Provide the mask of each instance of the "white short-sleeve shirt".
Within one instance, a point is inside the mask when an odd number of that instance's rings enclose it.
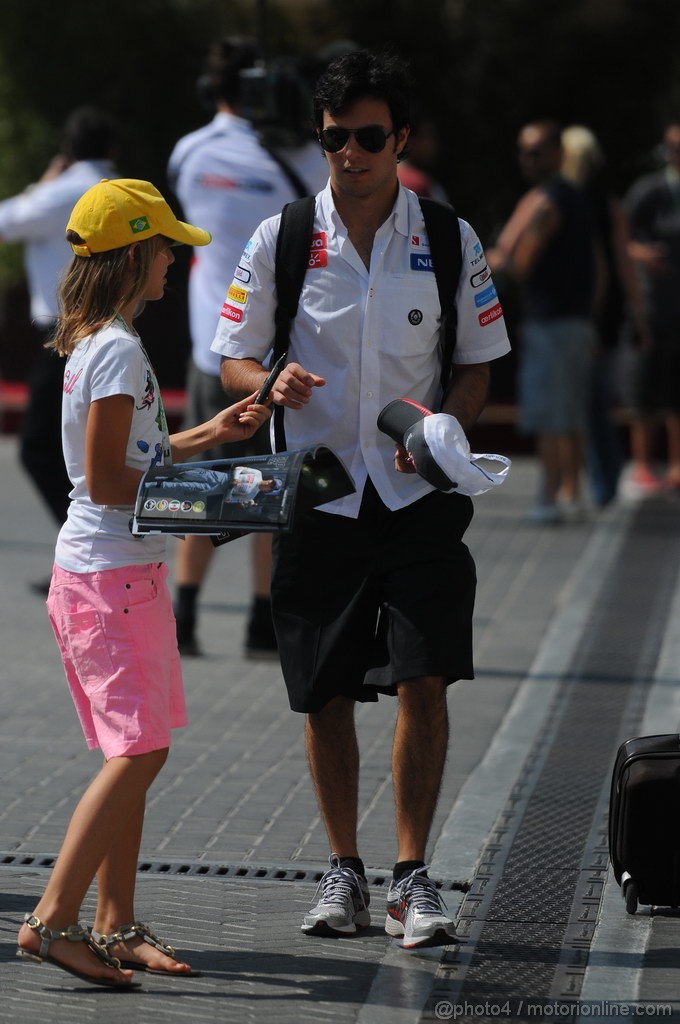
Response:
[[[173,149],[168,166],[168,177],[181,203],[186,219],[212,232],[212,243],[208,246],[195,248],[189,278],[189,317],[193,362],[205,373],[218,376],[220,359],[210,348],[214,333],[215,318],[235,265],[245,243],[262,220],[279,213],[285,204],[296,198],[295,190],[279,165],[260,143],[253,127],[248,121],[225,112],[218,112],[210,123],[182,138]],[[318,145],[311,144],[286,151],[282,155],[313,194],[325,184],[328,176],[326,163]]]
[[[394,442],[377,429],[378,414],[393,399],[407,397],[435,410],[440,402],[439,298],[425,226],[417,196],[401,186],[392,214],[376,233],[368,270],[348,237],[345,226],[335,210],[330,185],[317,196],[310,258],[296,318],[292,326],[288,358],[327,380],[325,387],[314,389],[311,400],[303,409],[285,411],[285,431],[288,450],[322,444],[330,447],[341,457],[355,481],[357,493],[323,506],[323,510],[356,518],[366,478],[370,477],[384,503],[392,510],[405,506],[434,489],[417,475],[397,473],[394,467]],[[223,306],[212,348],[225,357],[264,360],[271,348],[276,300],[274,277],[275,250],[280,216],[263,222],[245,247]],[[479,239],[468,223],[461,221],[462,269],[457,295],[458,327],[454,363],[481,364],[505,355],[510,348],[502,312]]]
[[[85,446],[87,417],[92,401],[119,394],[133,396],[134,407],[125,460],[126,465],[144,472],[152,465],[163,464],[169,452],[169,442],[157,380],[136,333],[127,330],[118,319],[110,325],[80,341],[66,363],[63,388],[62,439],[66,468],[73,486],[67,520],[62,527],[57,540],[55,559],[58,565],[71,572],[81,573],[130,565],[161,561],[165,551],[165,538],[160,536],[134,537],[128,527],[133,510],[96,505],[90,498],[85,477]]]
[[[74,163],[56,178],[35,184],[20,194],[0,202],[0,239],[25,243],[24,259],[31,300],[31,317],[38,325],[49,326],[58,314],[57,292],[60,280],[73,255],[65,236],[66,228],[72,209],[83,193],[103,178],[115,178],[117,172],[109,160],[82,160]]]

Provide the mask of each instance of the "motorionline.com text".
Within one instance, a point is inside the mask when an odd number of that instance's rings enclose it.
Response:
[[[457,1003],[446,1000],[439,1000],[435,1005],[435,1015],[438,1020],[460,1020],[472,1018],[516,1018],[520,1017],[546,1020],[575,1017],[589,1018],[610,1017],[670,1017],[672,1013],[672,1004],[650,1003],[632,1003],[601,1001],[597,1002],[555,1001],[534,1001],[518,999],[495,1003],[490,1001]]]

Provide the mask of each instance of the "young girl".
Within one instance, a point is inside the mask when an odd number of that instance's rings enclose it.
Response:
[[[135,917],[134,890],[147,790],[167,758],[171,729],[187,724],[174,620],[166,580],[163,537],[133,537],[128,526],[140,479],[150,465],[172,459],[180,461],[217,444],[249,438],[270,413],[264,405],[253,405],[255,395],[223,410],[209,422],[169,437],[156,377],[132,322],[142,303],[162,297],[175,242],[203,246],[211,240],[208,232],[178,221],[158,191],[148,182],[127,179],[101,182],[85,193],[73,210],[66,233],[75,255],[61,288],[62,313],[52,345],[67,360],[64,379],[62,441],[72,488],[68,517],[59,534],[47,607],[88,747],[102,747],[105,763],[77,805],[45,893],[19,930],[17,956],[36,962],[47,961],[91,983],[129,989],[133,970],[186,976],[192,969]],[[97,911],[92,932],[77,923],[82,902],[95,875],[98,881]]]

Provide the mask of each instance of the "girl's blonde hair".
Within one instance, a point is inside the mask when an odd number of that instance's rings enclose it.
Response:
[[[142,297],[152,263],[160,249],[168,245],[168,239],[161,235],[136,242],[134,258],[129,257],[131,246],[85,256],[75,255],[65,274],[59,292],[60,314],[53,337],[46,345],[62,356],[70,355],[80,340],[111,322],[122,307]],[[74,244],[84,243],[77,233],[69,230],[66,235],[67,241]]]

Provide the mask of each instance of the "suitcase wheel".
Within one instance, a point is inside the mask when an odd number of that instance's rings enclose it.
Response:
[[[636,913],[638,906],[638,887],[632,879],[628,879],[624,884],[623,893],[627,913],[632,914]]]

